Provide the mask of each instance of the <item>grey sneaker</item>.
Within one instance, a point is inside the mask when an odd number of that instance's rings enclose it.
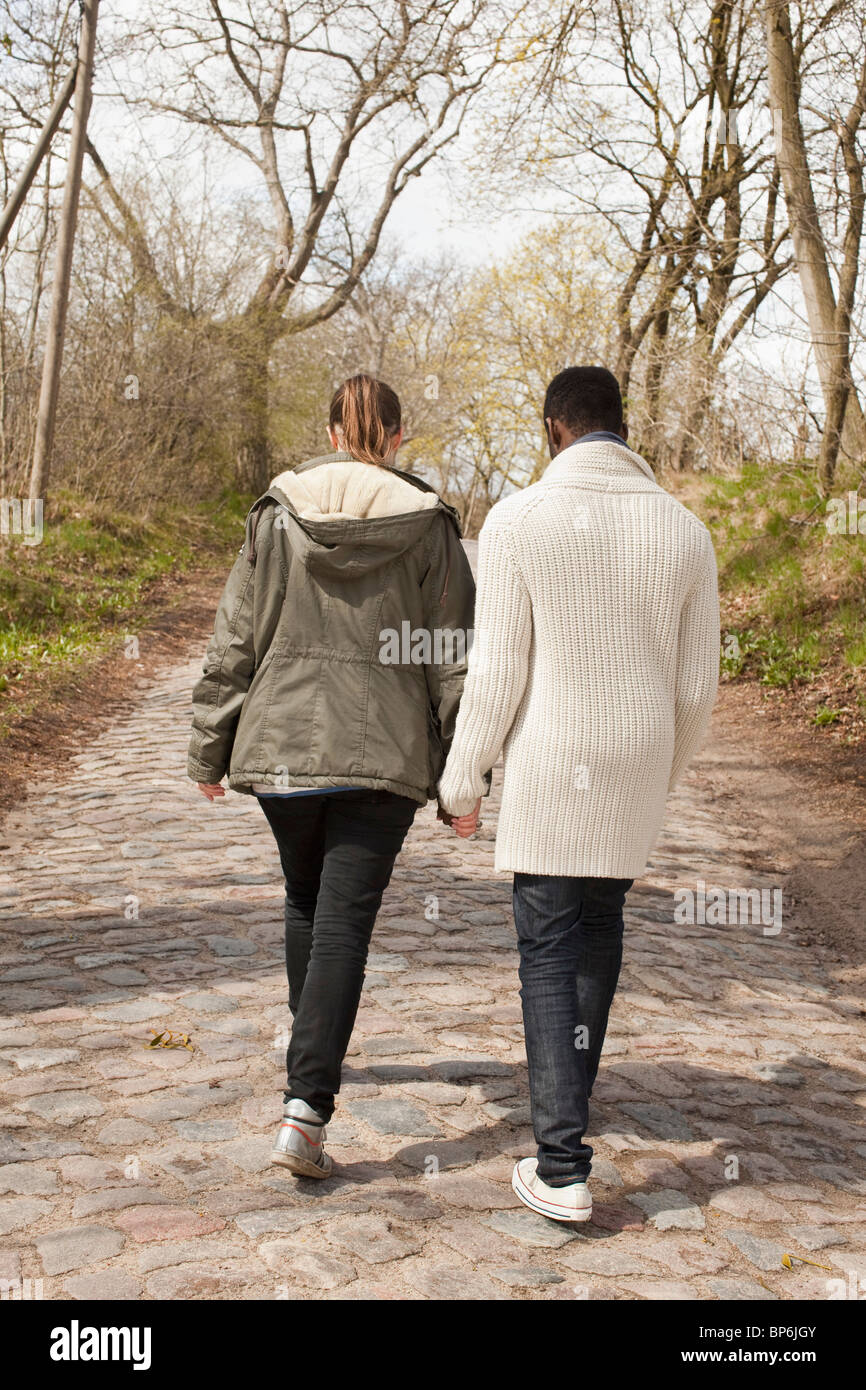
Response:
[[[332,1159],[324,1152],[323,1141],[326,1135],[325,1123],[322,1117],[301,1099],[293,1099],[285,1104],[282,1121],[271,1154],[271,1162],[276,1165],[285,1166],[298,1176],[325,1178],[332,1174]]]

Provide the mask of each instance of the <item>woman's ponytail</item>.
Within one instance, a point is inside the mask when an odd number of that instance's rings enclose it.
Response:
[[[342,436],[344,449],[356,459],[375,465],[383,465],[393,449],[393,436],[401,426],[401,407],[396,393],[384,383],[366,374],[359,374],[348,379],[336,390],[330,405],[329,421],[331,428]]]

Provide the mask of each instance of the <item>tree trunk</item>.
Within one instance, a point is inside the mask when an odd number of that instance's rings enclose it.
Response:
[[[52,455],[72,266],[88,120],[92,98],[92,84],[99,0],[84,0],[76,66],[74,108],[62,207],[55,254],[55,269],[44,359],[29,491],[32,500],[45,499]]]
[[[819,482],[822,490],[826,495],[832,489],[838,456],[841,444],[846,416],[846,407],[850,397],[850,393],[847,376],[844,370],[839,373],[826,405],[825,423],[822,433],[818,465]]]
[[[770,102],[774,112],[779,111],[777,156],[789,215],[793,245],[831,437],[821,451],[832,480],[833,418],[839,408],[839,328],[836,315],[836,300],[829,270],[827,254],[813,191],[799,107],[799,74],[794,52],[789,7],[783,0],[767,0],[765,8]],[[848,386],[843,393],[844,422],[840,439],[847,453],[860,458],[866,451],[866,433],[862,410],[855,392]],[[844,376],[851,379],[846,346]],[[837,452],[840,432],[835,430]]]
[[[241,347],[235,351],[233,366],[237,399],[238,441],[236,451],[236,484],[241,491],[260,495],[266,491],[271,479],[271,463],[268,428],[269,402],[268,360],[269,354],[266,339],[246,338]]]
[[[670,311],[666,308],[657,316],[653,327],[649,357],[646,372],[645,389],[648,419],[646,444],[643,451],[644,456],[654,469],[658,470],[663,465],[664,441],[663,423],[660,417],[661,390],[666,358],[666,344],[670,320]]]
[[[712,329],[704,322],[698,322],[689,367],[688,393],[682,404],[680,428],[672,462],[675,472],[688,471],[694,469],[700,438],[700,434],[711,400],[717,365],[713,350]]]

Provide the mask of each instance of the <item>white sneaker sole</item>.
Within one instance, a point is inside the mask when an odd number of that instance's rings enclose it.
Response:
[[[271,1165],[287,1167],[294,1175],[323,1179],[330,1177],[334,1167],[329,1157],[325,1154],[326,1166],[322,1166],[302,1157],[279,1150],[271,1150]]]
[[[562,1222],[584,1222],[590,1220],[592,1215],[592,1204],[584,1208],[578,1209],[571,1208],[566,1211],[562,1207],[539,1198],[524,1184],[516,1167],[512,1177],[512,1189],[521,1201],[530,1209],[551,1219]]]

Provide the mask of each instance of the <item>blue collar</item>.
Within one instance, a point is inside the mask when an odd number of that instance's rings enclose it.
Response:
[[[626,441],[620,435],[608,430],[598,430],[585,434],[573,442],[579,444],[591,442],[602,441],[616,444],[628,448]]]

